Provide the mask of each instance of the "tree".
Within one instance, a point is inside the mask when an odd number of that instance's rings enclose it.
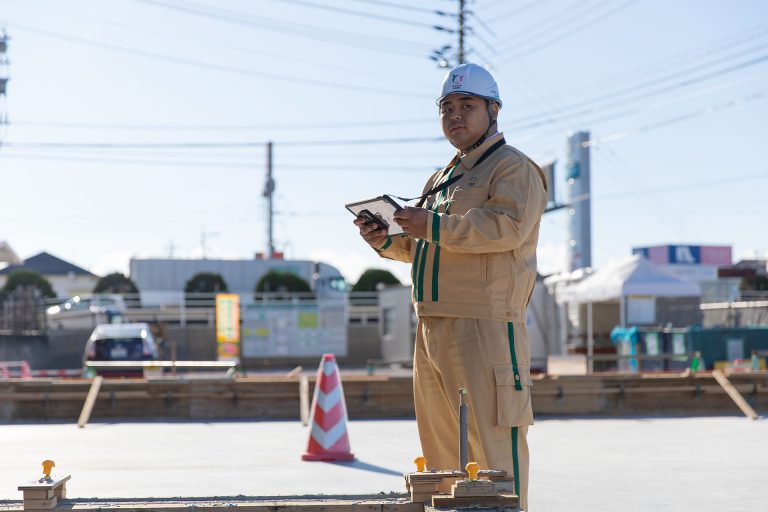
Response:
[[[49,281],[40,273],[32,270],[22,269],[11,271],[3,288],[3,292],[9,293],[20,287],[32,287],[37,289],[41,295],[47,298],[55,298],[56,296]]]
[[[351,292],[370,292],[377,291],[380,286],[399,285],[401,284],[397,278],[389,271],[382,269],[372,269],[366,269],[352,288]]]
[[[115,272],[102,277],[97,283],[93,290],[93,293],[131,294],[135,295],[140,292],[134,282],[123,274]]]
[[[256,294],[263,293],[301,293],[299,292],[311,293],[311,289],[309,283],[299,276],[290,272],[271,270],[260,278],[256,285],[254,290]]]
[[[217,273],[201,272],[194,275],[185,285],[185,293],[212,293],[227,292],[228,288],[226,283],[221,275]]]

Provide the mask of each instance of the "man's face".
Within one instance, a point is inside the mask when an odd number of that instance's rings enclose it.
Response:
[[[442,100],[440,104],[440,114],[443,132],[447,139],[456,147],[462,150],[468,149],[482,137],[489,128],[489,116],[488,109],[485,99],[463,94],[451,94]],[[496,104],[492,103],[492,110],[495,116],[498,110]]]

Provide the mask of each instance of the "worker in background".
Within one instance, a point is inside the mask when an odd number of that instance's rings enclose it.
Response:
[[[405,233],[393,236],[358,217],[355,222],[363,239],[383,257],[412,264],[413,301],[419,319],[414,358],[414,388],[416,416],[423,453],[430,468],[459,469],[458,389],[469,389],[469,460],[478,462],[481,468],[502,469],[513,475],[522,510],[527,510],[529,454],[526,436],[533,419],[531,406],[530,347],[526,326],[526,310],[536,279],[536,251],[541,217],[546,206],[546,183],[542,171],[529,157],[507,144],[496,123],[502,103],[495,80],[487,70],[475,64],[462,64],[448,72],[437,102],[444,135],[457,151],[449,164],[429,178],[417,207],[406,207],[394,217]]]

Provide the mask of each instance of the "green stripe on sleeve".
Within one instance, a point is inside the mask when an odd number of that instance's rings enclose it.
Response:
[[[423,301],[424,275],[425,266],[428,252],[429,243],[425,241],[423,243],[423,250],[421,256],[421,260],[419,264],[417,279],[418,280],[417,295],[417,301],[419,302]]]
[[[442,249],[436,245],[434,255],[432,275],[432,301],[437,303],[438,299],[438,281],[440,250]]]
[[[511,359],[512,363],[515,382],[515,389],[521,392],[522,388],[521,377],[520,377],[514,344],[514,328],[512,322],[508,322],[508,335],[510,351]]]
[[[420,255],[422,249],[423,241],[419,239],[416,249],[414,259],[412,265],[412,269],[411,274],[413,286],[413,297],[414,303],[417,299],[417,292],[418,288],[417,279],[417,272]]]
[[[380,252],[388,248],[392,243],[391,237],[388,236],[386,240],[384,245],[377,250],[378,251]]]
[[[435,207],[435,212],[433,212],[432,219],[432,242],[438,245],[440,237],[440,216],[437,212]]]

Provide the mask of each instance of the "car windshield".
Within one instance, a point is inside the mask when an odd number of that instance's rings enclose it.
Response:
[[[111,338],[95,340],[95,356],[94,360],[110,361],[111,360],[143,360],[143,346],[141,337],[134,338]]]

